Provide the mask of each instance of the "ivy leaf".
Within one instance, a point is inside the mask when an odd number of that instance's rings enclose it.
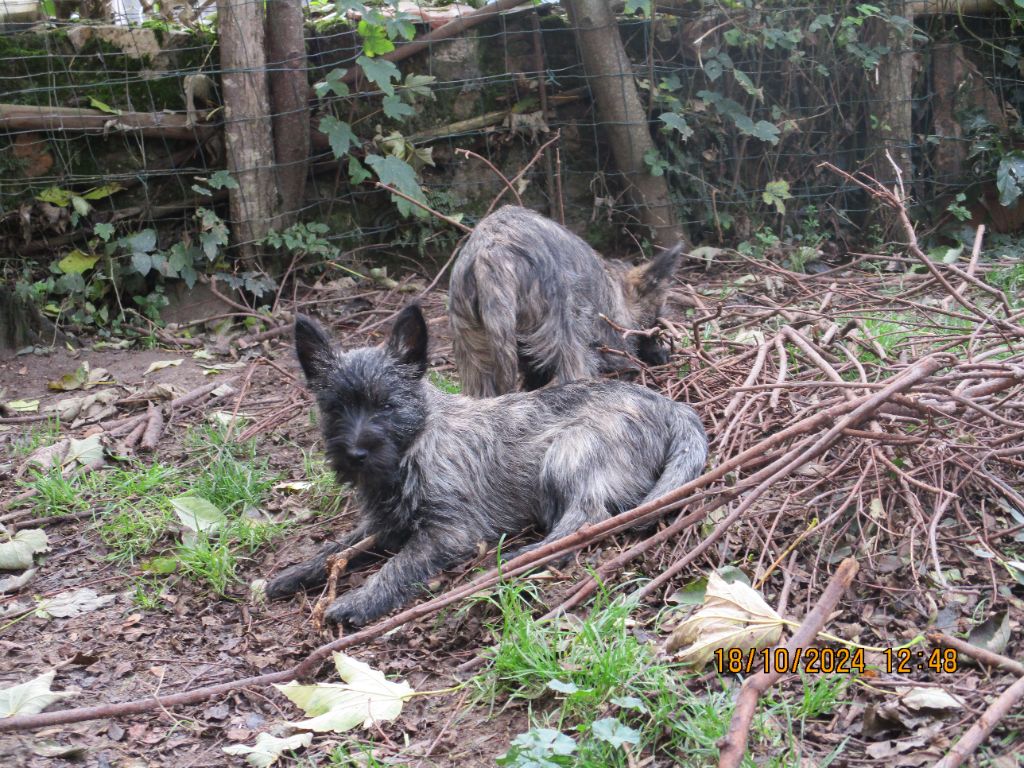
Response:
[[[365,18],[358,22],[357,32],[362,39],[364,52],[367,57],[375,57],[393,51],[395,47],[393,42],[388,37],[387,30],[382,26],[370,23]]]
[[[777,126],[764,120],[759,120],[756,123],[747,116],[743,114],[732,116],[737,127],[741,133],[769,142],[773,145],[778,144],[780,131]]]
[[[385,156],[371,155],[366,157],[366,162],[375,173],[381,182],[398,190],[416,200],[426,203],[426,199],[419,185],[414,169],[406,161],[391,155]],[[422,217],[427,215],[425,211],[399,196],[392,195],[393,200],[400,213],[405,216],[414,215]]]
[[[383,110],[386,116],[392,119],[400,120],[404,117],[416,114],[416,111],[413,107],[403,101],[400,96],[395,95],[393,96],[385,96],[382,102]]]
[[[94,232],[102,241],[107,242],[110,240],[114,233],[115,229],[113,225],[108,223],[98,223],[94,225]]]
[[[640,732],[622,723],[616,718],[609,717],[593,722],[592,729],[594,736],[616,748],[620,748],[625,744],[638,744],[640,739]]]
[[[1013,206],[1024,192],[1024,152],[1018,151],[1013,151],[1002,157],[996,172],[996,185],[1000,195],[1000,204],[1005,207]]]
[[[348,86],[343,79],[348,70],[340,68],[336,68],[327,74],[324,80],[316,83],[314,87],[318,97],[323,98],[329,91],[340,97],[347,96],[350,91]]]
[[[358,138],[353,132],[349,123],[340,120],[333,116],[329,115],[322,118],[318,129],[327,136],[336,158],[340,159],[346,155],[353,144],[358,144]]]
[[[762,195],[764,202],[770,205],[774,205],[780,214],[785,214],[786,212],[784,201],[791,198],[788,182],[784,180],[776,180],[767,183],[764,191]]]
[[[363,70],[367,78],[373,82],[387,95],[394,95],[395,89],[393,82],[399,80],[400,72],[397,66],[388,60],[370,58],[361,54],[356,61]]]
[[[694,135],[694,131],[688,125],[683,117],[673,112],[667,112],[660,115],[659,118],[669,128],[673,129],[679,133],[683,142]]]

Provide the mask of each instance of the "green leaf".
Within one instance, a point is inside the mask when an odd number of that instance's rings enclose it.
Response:
[[[359,185],[373,175],[360,163],[356,157],[349,155],[348,174],[353,185]]]
[[[53,186],[45,189],[36,196],[36,199],[42,202],[46,202],[61,207],[65,207],[69,205],[74,194],[73,192]]]
[[[779,128],[773,124],[764,120],[760,120],[754,123],[748,118],[744,116],[735,120],[737,126],[741,132],[767,142],[773,145],[779,144]]]
[[[383,110],[386,116],[392,119],[400,120],[404,117],[416,114],[416,110],[411,106],[403,101],[399,95],[385,96],[382,102]]]
[[[142,563],[140,567],[145,572],[160,575],[168,575],[173,573],[177,570],[178,562],[174,557],[156,557]]]
[[[76,249],[59,261],[57,265],[61,272],[65,274],[80,274],[92,268],[101,256],[88,254]]]
[[[363,70],[367,78],[373,82],[387,95],[394,95],[395,89],[393,82],[400,78],[400,71],[396,65],[386,59],[373,59],[366,56],[359,56],[356,61]]]
[[[105,103],[89,95],[89,102],[91,107],[100,111],[113,115],[118,115],[122,114],[121,110],[116,109],[111,107]]]
[[[171,504],[175,510],[181,523],[192,532],[215,532],[222,528],[227,521],[226,514],[216,506],[204,498],[190,495],[183,495],[170,500]]]
[[[80,196],[86,200],[98,200],[106,198],[122,190],[121,184],[114,182],[93,188],[87,191]]]
[[[381,182],[398,190],[412,198],[426,203],[426,199],[421,189],[415,172],[410,164],[399,158],[392,156],[368,155],[366,161]],[[391,196],[400,213],[405,216],[414,215],[422,217],[427,215],[426,211],[395,195]]]
[[[733,75],[739,85],[750,95],[756,98],[760,101],[764,100],[763,90],[755,86],[753,82],[747,74],[737,69],[733,69]]]
[[[556,679],[548,682],[546,686],[550,689],[563,694],[570,695],[578,692],[579,690],[578,686],[571,682],[566,682]]]
[[[230,172],[226,170],[218,170],[210,176],[208,182],[209,186],[215,189],[239,189],[239,184],[232,176]]]
[[[147,275],[151,270],[153,266],[152,259],[149,254],[142,252],[136,252],[132,254],[131,260],[133,269],[139,274],[143,276]]]
[[[682,116],[672,112],[667,112],[660,115],[659,118],[669,128],[673,129],[679,133],[683,141],[687,140],[694,135],[693,129],[689,127]]]
[[[764,191],[762,195],[764,202],[770,205],[774,205],[780,214],[785,214],[786,210],[784,201],[791,198],[788,182],[784,180],[776,180],[767,183]]]
[[[436,80],[435,76],[410,73],[405,78],[402,89],[416,96],[433,99],[434,95],[433,91],[429,86],[433,84]]]
[[[96,223],[93,229],[95,234],[104,242],[109,242],[115,231],[114,225],[107,223]]]
[[[617,718],[610,717],[595,721],[592,725],[592,731],[595,737],[610,744],[615,748],[620,748],[625,744],[638,744],[640,739],[640,732],[620,722]]]
[[[336,68],[327,74],[324,80],[316,83],[314,87],[318,97],[323,98],[329,91],[340,97],[347,96],[350,92],[349,86],[342,80],[348,71],[342,68]]]
[[[340,159],[347,155],[352,145],[359,143],[358,137],[354,134],[349,123],[342,121],[331,115],[322,118],[318,129],[327,136],[336,158]]]
[[[123,243],[129,250],[139,253],[147,253],[153,251],[156,247],[156,235],[155,230],[147,228],[139,232],[124,238]]]
[[[1002,157],[996,172],[996,186],[1000,196],[1000,204],[1005,207],[1013,206],[1024,192],[1024,152],[1018,151],[1013,151]]]
[[[388,38],[387,30],[382,26],[373,24],[363,19],[358,24],[357,31],[362,39],[364,53],[368,57],[373,57],[388,53],[395,49],[394,43]]]

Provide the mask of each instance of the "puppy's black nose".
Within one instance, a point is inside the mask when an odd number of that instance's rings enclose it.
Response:
[[[346,456],[352,464],[357,466],[362,464],[368,456],[368,452],[366,449],[356,446],[351,446],[346,449]]]

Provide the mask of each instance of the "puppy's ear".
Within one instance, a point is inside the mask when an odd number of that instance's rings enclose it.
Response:
[[[314,319],[298,313],[295,323],[295,341],[296,353],[309,385],[314,387],[323,377],[330,368],[334,358],[331,345],[331,340],[327,333]]]
[[[674,273],[680,255],[683,249],[682,242],[672,248],[662,252],[646,263],[636,267],[630,271],[630,277],[639,295],[644,296],[656,294],[665,290]]]
[[[428,334],[426,323],[419,305],[411,304],[401,311],[396,320],[387,343],[388,352],[401,363],[412,367],[416,379],[422,377],[427,368],[427,356]]]

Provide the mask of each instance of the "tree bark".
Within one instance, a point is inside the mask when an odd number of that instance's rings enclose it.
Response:
[[[889,188],[901,181],[908,197],[913,195],[915,180],[911,152],[913,140],[912,121],[912,103],[915,63],[912,37],[910,33],[896,28],[882,20],[870,20],[869,37],[873,43],[889,45],[890,52],[882,56],[877,68],[877,85],[873,90],[875,97],[869,104],[868,156],[867,163],[872,176]],[[887,234],[898,230],[890,210],[884,206],[875,213]],[[893,13],[909,18],[910,2],[896,2],[890,7]]]
[[[307,77],[307,63],[304,36],[302,0],[268,0],[266,25],[269,78],[277,187],[280,197],[280,208],[277,218],[279,228],[284,228],[294,223],[304,203],[310,145],[309,85]]]
[[[652,230],[654,242],[664,248],[686,239],[677,221],[665,178],[651,175],[643,159],[646,152],[655,149],[646,112],[637,93],[632,66],[626,54],[615,18],[607,0],[565,0],[574,25],[590,87],[596,102],[597,112],[612,149],[613,157],[638,218]]]
[[[218,31],[222,74],[221,83],[225,113],[224,127],[228,169],[239,186],[230,193],[230,225],[233,238],[242,258],[250,262],[259,252],[258,242],[275,224],[274,215],[279,208],[274,173],[274,160],[264,44],[263,3],[250,0],[217,0]]]

